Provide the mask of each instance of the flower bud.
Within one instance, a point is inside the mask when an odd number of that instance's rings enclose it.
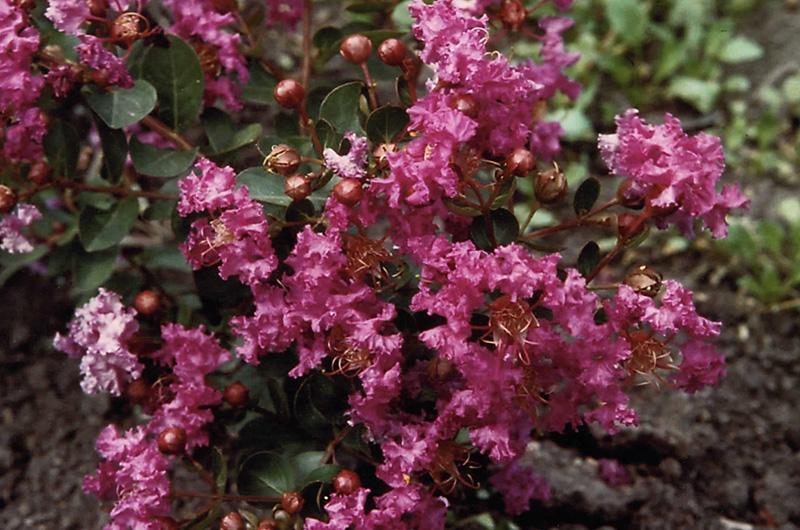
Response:
[[[277,83],[274,89],[273,94],[276,101],[279,105],[287,109],[296,109],[301,105],[305,97],[305,89],[300,83],[292,79],[284,79]]]
[[[295,514],[301,511],[304,505],[304,498],[297,492],[287,492],[282,495],[280,504],[281,508],[290,514]]]
[[[406,45],[400,40],[393,38],[384,40],[379,46],[378,51],[378,58],[386,64],[392,66],[398,66],[402,65],[407,53]]]
[[[212,5],[215,11],[219,13],[224,14],[232,12],[238,10],[238,5],[236,0],[212,0]]]
[[[180,526],[174,518],[163,516],[157,519],[160,524],[160,530],[179,530]]]
[[[16,195],[13,190],[9,187],[5,185],[0,185],[0,213],[4,213],[9,211],[16,205],[17,199]]]
[[[178,455],[184,452],[187,439],[185,430],[181,428],[173,427],[162,430],[157,439],[157,445],[160,452],[169,455]]]
[[[233,408],[237,408],[245,406],[249,400],[249,388],[237,380],[229,385],[224,389],[223,396],[224,401]]]
[[[284,188],[286,195],[290,197],[294,201],[299,201],[305,199],[311,192],[310,184],[307,178],[299,174],[296,174],[289,177],[285,180]]]
[[[662,276],[656,271],[644,265],[642,265],[636,270],[628,274],[624,279],[623,283],[633,288],[636,293],[652,298],[656,296],[661,289],[662,281]]]
[[[372,43],[370,39],[364,35],[360,34],[353,34],[344,39],[340,46],[340,54],[345,60],[353,64],[363,64],[367,61],[372,50]]]
[[[88,4],[91,15],[98,18],[105,18],[108,7],[108,0],[87,0],[87,4]]]
[[[504,25],[514,30],[516,30],[520,28],[524,22],[527,15],[525,8],[521,0],[503,0],[498,13],[498,17]]]
[[[555,167],[538,173],[536,179],[534,186],[534,191],[536,199],[543,204],[552,204],[559,201],[566,195],[568,186],[567,180],[563,172],[556,165]]]
[[[241,515],[237,512],[230,512],[222,518],[220,525],[220,530],[245,530],[245,523]]]
[[[260,521],[258,525],[257,530],[278,530],[278,524],[275,520],[269,519],[265,519]]]
[[[300,156],[296,150],[285,144],[280,144],[273,147],[269,155],[265,158],[264,165],[270,170],[284,176],[288,176],[296,172],[301,162]]]
[[[36,4],[36,0],[13,0],[12,3],[18,8],[23,11],[28,12],[34,8]]]
[[[451,378],[455,373],[455,367],[452,362],[438,356],[431,359],[427,371],[429,378],[435,381],[445,381]]]
[[[509,154],[506,158],[505,164],[507,172],[516,176],[521,177],[527,176],[534,168],[536,163],[534,155],[529,150],[522,148],[517,148]]]
[[[350,178],[345,178],[335,185],[333,189],[333,193],[337,200],[346,206],[353,207],[363,198],[363,189],[359,180]]]
[[[347,469],[343,469],[334,477],[332,481],[335,492],[342,495],[350,495],[361,487],[361,483],[359,475],[353,471]]]
[[[125,394],[131,403],[140,406],[145,404],[151,399],[151,386],[144,380],[140,378],[129,383],[125,390]]]
[[[137,294],[134,300],[134,307],[138,313],[144,316],[152,316],[161,308],[161,296],[156,292],[152,290],[143,290]]]
[[[460,95],[452,96],[449,101],[449,106],[461,112],[468,117],[473,119],[477,117],[479,109],[476,99],[470,94],[462,94]]]
[[[616,193],[617,200],[624,206],[631,209],[638,210],[644,208],[644,196],[633,189],[635,183],[634,183],[633,179],[627,178],[620,183]]]
[[[636,215],[627,213],[622,213],[617,215],[617,224],[619,237],[624,240],[632,239],[642,233],[645,229],[646,222],[640,221],[640,217]]]

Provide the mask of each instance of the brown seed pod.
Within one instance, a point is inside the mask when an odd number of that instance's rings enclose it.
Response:
[[[238,381],[235,381],[227,386],[224,390],[223,395],[224,401],[233,408],[239,408],[245,406],[249,401],[249,389],[245,385]]]
[[[150,290],[143,290],[137,294],[134,300],[134,307],[138,313],[144,316],[151,316],[158,312],[161,306],[161,296],[156,291]]]
[[[662,276],[656,271],[644,265],[643,265],[626,276],[623,283],[633,288],[636,293],[652,298],[658,295],[662,285]]]
[[[352,34],[345,38],[340,45],[340,54],[345,60],[353,64],[363,64],[367,61],[372,50],[372,42],[367,36],[360,34]]]
[[[159,435],[157,441],[157,445],[160,452],[169,455],[178,455],[184,453],[187,439],[185,429],[174,427],[163,429]]]
[[[125,393],[126,396],[132,404],[139,405],[144,405],[152,398],[152,391],[151,387],[147,382],[140,378],[130,382],[126,388]]]
[[[125,12],[118,16],[112,24],[111,31],[111,39],[125,48],[129,47],[147,31],[149,25],[146,18],[140,14],[135,12]]]
[[[543,204],[552,204],[557,202],[563,198],[567,193],[568,185],[566,177],[556,164],[553,168],[538,173],[536,179],[534,186],[534,192],[537,200]]]
[[[108,7],[108,0],[86,0],[89,7],[90,12],[92,16],[99,18],[105,18]]]
[[[339,202],[347,206],[352,207],[356,205],[363,197],[363,190],[360,180],[349,178],[345,178],[335,185],[333,189],[333,194]]]
[[[277,83],[273,91],[273,95],[277,103],[281,106],[287,109],[296,109],[301,105],[305,97],[305,89],[300,83],[292,79],[284,79]]]
[[[632,239],[643,233],[646,228],[646,221],[640,221],[640,217],[636,215],[627,213],[622,213],[617,215],[617,225],[619,237],[624,240]]]
[[[300,174],[296,174],[287,178],[284,184],[284,190],[287,196],[288,196],[294,201],[299,201],[304,199],[310,195],[311,191],[311,187],[307,178]]]
[[[332,480],[333,487],[336,493],[343,495],[350,495],[361,487],[361,483],[359,475],[353,471],[347,469],[343,469]]]
[[[17,202],[17,198],[15,192],[9,187],[5,185],[0,185],[0,213],[4,213],[9,211],[15,206]]]
[[[237,512],[230,512],[221,519],[220,525],[220,530],[245,530],[245,523],[241,515]]]
[[[535,168],[536,162],[534,155],[528,149],[522,148],[516,148],[506,158],[505,162],[506,170],[511,174],[520,177],[526,176]]]
[[[448,102],[450,107],[458,110],[468,117],[473,118],[477,117],[479,110],[479,106],[477,101],[473,95],[469,94],[459,94],[461,95],[452,96]]]
[[[644,208],[644,196],[633,189],[634,183],[633,179],[627,178],[621,182],[616,191],[616,199],[624,206],[631,209],[638,210]]]
[[[265,519],[260,521],[258,525],[257,530],[278,530],[278,524],[275,520],[271,519]]]
[[[285,144],[280,144],[272,147],[271,151],[264,161],[264,165],[270,170],[284,176],[288,176],[296,172],[301,162],[300,154],[293,148]]]
[[[302,496],[297,492],[287,492],[282,495],[280,504],[281,508],[290,514],[295,514],[301,511],[305,502]]]
[[[521,0],[503,0],[497,15],[501,22],[506,26],[514,30],[520,29],[527,16],[527,12]]]

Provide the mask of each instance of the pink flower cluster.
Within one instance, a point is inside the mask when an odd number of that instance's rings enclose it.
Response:
[[[46,132],[45,117],[35,105],[44,84],[43,77],[35,75],[32,69],[33,58],[38,49],[40,40],[37,30],[28,23],[28,15],[11,2],[3,1],[0,5],[0,114],[3,118],[0,122],[2,150],[0,154],[0,158],[10,162],[27,162],[42,158],[42,141]]]
[[[639,118],[637,110],[630,110],[617,118],[617,133],[600,136],[599,146],[606,164],[613,173],[631,178],[633,184],[627,193],[645,198],[649,206],[668,213],[658,219],[660,226],[675,225],[686,235],[693,235],[695,220],[699,218],[717,239],[728,234],[725,217],[732,209],[746,207],[749,202],[736,185],[726,185],[717,193],[716,185],[724,169],[724,155],[719,138],[703,133],[690,137],[682,130],[679,119],[667,114],[663,125],[649,125]]]
[[[75,316],[69,324],[69,333],[65,336],[57,332],[54,341],[54,346],[71,357],[81,357],[80,369],[83,376],[81,385],[85,393],[107,392],[119,396],[127,383],[141,375],[142,366],[135,355],[130,351],[127,344],[139,328],[134,309],[125,308],[119,295],[101,288],[99,294],[76,310]]]
[[[161,330],[162,347],[150,355],[151,361],[171,370],[171,375],[162,377],[148,424],[121,433],[112,425],[107,426],[97,439],[97,450],[103,459],[95,474],[85,477],[84,490],[103,500],[115,501],[106,530],[137,528],[160,530],[161,526],[156,517],[169,515],[169,459],[160,452],[156,444],[157,436],[167,428],[181,428],[186,435],[186,449],[209,444],[205,428],[213,419],[212,407],[221,404],[222,396],[218,391],[206,384],[205,377],[230,358],[230,354],[212,337],[206,334],[203,327],[188,329],[176,324],[165,324]],[[133,310],[125,308],[116,293],[101,289],[98,295],[77,310],[75,318],[70,322],[68,336],[57,334],[54,342],[56,347],[71,356],[81,356],[82,386],[87,393],[106,391],[118,396],[128,383],[141,375],[143,365],[127,346],[139,327]]]

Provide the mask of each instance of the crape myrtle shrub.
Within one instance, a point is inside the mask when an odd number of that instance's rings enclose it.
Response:
[[[735,185],[719,185],[725,161],[718,138],[701,133],[688,136],[674,116],[649,125],[632,109],[620,113],[615,130],[599,136],[598,149],[610,175],[585,180],[572,194],[557,164],[562,126],[545,118],[549,100],[559,93],[574,100],[581,89],[564,71],[579,58],[563,46],[571,1],[414,0],[341,3],[294,0],[168,0],[126,3],[121,0],[0,0],[0,134],[3,281],[23,265],[55,276],[81,301],[70,324],[54,338],[54,347],[79,361],[84,392],[111,394],[132,418],[123,425],[109,425],[97,435],[98,469],[84,478],[83,488],[110,509],[108,529],[180,528],[437,529],[465,520],[481,505],[513,517],[550,493],[524,450],[535,437],[593,422],[610,433],[638,423],[626,392],[645,382],[689,393],[716,382],[724,373],[724,360],[711,343],[721,326],[697,314],[690,290],[644,266],[625,272],[606,267],[653,230],[675,226],[689,238],[699,229],[724,237],[727,212],[748,203]],[[512,58],[502,52],[517,38],[539,44],[536,58]],[[530,219],[541,207],[555,211],[559,222],[534,229]],[[586,229],[611,233],[617,244],[604,250],[586,237]],[[512,213],[519,202],[530,204],[527,220]],[[325,27],[319,13],[349,23]],[[564,260],[559,251],[566,240],[576,249]],[[601,184],[617,191],[599,201]]]

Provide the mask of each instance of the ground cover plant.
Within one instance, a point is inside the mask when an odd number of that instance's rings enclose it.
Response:
[[[719,139],[703,132],[688,134],[671,114],[649,124],[634,109],[623,109],[597,142],[605,173],[585,177],[571,190],[559,163],[562,125],[547,113],[555,98],[579,99],[581,86],[565,72],[580,56],[563,45],[571,2],[302,2],[31,2],[0,3],[3,36],[2,222],[3,280],[25,265],[64,278],[78,304],[73,320],[54,338],[54,347],[79,360],[84,392],[112,394],[130,405],[130,419],[106,427],[97,435],[98,468],[84,479],[84,489],[109,506],[109,528],[445,528],[487,516],[507,523],[549,492],[526,448],[539,436],[593,423],[611,433],[639,422],[627,394],[641,383],[691,393],[718,381],[726,369],[713,341],[721,325],[697,314],[690,290],[643,264],[626,272],[609,266],[657,230],[673,227],[689,238],[704,230],[717,239],[727,235],[726,214],[749,203],[736,185],[720,183],[725,161]],[[609,481],[625,479],[611,460],[602,463]],[[511,55],[508,42],[524,42],[530,53]]]

